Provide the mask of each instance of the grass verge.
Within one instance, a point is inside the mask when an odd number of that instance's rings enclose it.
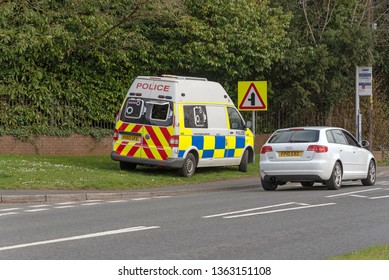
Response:
[[[332,258],[330,259],[333,260],[389,260],[389,245],[380,245],[376,246],[370,247],[356,251],[340,256]]]
[[[120,170],[118,162],[111,160],[109,156],[89,156],[85,157],[77,156],[66,157],[62,156],[31,156],[9,155],[0,155],[0,189],[12,189],[18,190],[25,189],[72,190],[79,189],[83,190],[87,189],[104,190],[125,190],[165,186],[199,183],[221,180],[238,179],[237,178],[258,176],[259,181],[258,157],[256,164],[249,164],[249,169],[247,173],[239,172],[237,166],[214,168],[198,168],[195,175],[190,178],[185,178],[181,177],[177,174],[176,170],[151,167],[138,167],[133,171],[124,171]]]

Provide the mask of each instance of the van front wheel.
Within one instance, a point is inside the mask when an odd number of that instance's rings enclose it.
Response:
[[[243,172],[247,172],[248,168],[248,150],[246,149],[243,154],[240,165],[239,166],[239,171]]]
[[[189,153],[186,157],[184,161],[184,163],[181,169],[179,169],[179,175],[183,177],[191,177],[194,175],[196,167],[196,161],[195,156],[191,153]]]

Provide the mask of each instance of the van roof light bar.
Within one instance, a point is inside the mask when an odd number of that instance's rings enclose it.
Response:
[[[187,80],[194,80],[207,81],[207,78],[196,77],[184,76],[180,76],[167,74],[163,74],[162,77],[169,78],[173,78]]]

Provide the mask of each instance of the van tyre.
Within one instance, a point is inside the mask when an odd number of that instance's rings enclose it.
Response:
[[[273,191],[277,189],[278,185],[277,183],[273,182],[268,182],[264,180],[261,177],[261,180],[262,188],[267,191]]]
[[[197,163],[196,160],[195,156],[191,153],[189,153],[186,157],[184,161],[184,163],[181,169],[179,169],[179,175],[183,177],[191,177],[194,175]]]
[[[326,185],[328,190],[338,190],[341,188],[342,182],[342,168],[340,163],[338,162],[336,162],[333,169],[330,179],[327,182],[326,180]]]
[[[137,165],[134,163],[132,163],[120,161],[119,165],[121,170],[125,170],[125,171],[137,169],[136,168]]]
[[[367,177],[368,178],[364,179],[361,180],[363,185],[366,186],[371,186],[375,184],[376,178],[376,166],[374,161],[372,159],[369,164],[368,172]]]
[[[248,150],[246,149],[243,154],[240,165],[239,166],[239,171],[242,172],[247,172],[248,170]]]

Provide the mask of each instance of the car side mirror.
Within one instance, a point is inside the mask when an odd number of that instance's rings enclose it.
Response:
[[[364,148],[365,148],[369,147],[370,143],[366,140],[362,140],[361,142],[361,146]]]
[[[245,124],[245,129],[249,128],[250,130],[252,126],[252,122],[251,121],[247,121]]]

